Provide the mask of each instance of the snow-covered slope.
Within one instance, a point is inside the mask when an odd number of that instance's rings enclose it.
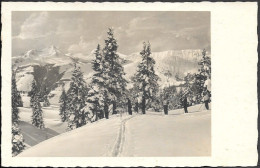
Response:
[[[19,124],[27,146],[33,146],[39,143],[57,135],[61,133],[62,133],[66,132],[67,124],[66,122],[61,122],[59,114],[59,106],[53,104],[49,107],[42,107],[44,123],[45,124],[45,128],[43,129],[39,129],[35,127],[31,124],[32,109],[30,106],[30,97],[27,96],[27,94],[21,94],[23,102],[23,107],[19,107],[19,114],[20,120]]]
[[[32,147],[24,151],[20,156],[103,156],[181,156],[185,155],[194,156],[201,156],[210,155],[210,111],[205,111],[204,105],[197,105],[188,107],[189,114],[184,114],[183,109],[169,111],[169,116],[164,116],[163,112],[159,112],[147,111],[147,114],[140,116],[134,113],[134,119],[129,119],[130,116],[125,113],[122,114],[122,118],[118,115],[110,116],[109,120],[103,119],[70,132],[66,132],[67,124],[61,122],[59,114],[59,105],[52,102],[55,98],[58,103],[58,96],[52,99],[50,99],[51,107],[42,107],[44,122],[46,128],[43,130],[38,129],[31,125],[31,120],[32,110],[29,103],[30,99],[26,94],[22,94],[22,99],[24,103],[24,107],[19,107],[20,125],[25,139],[25,143]],[[152,148],[147,144],[148,138],[150,143],[154,143]],[[148,149],[153,149],[159,152],[150,151]],[[184,142],[182,137],[186,137]],[[148,132],[152,129],[153,133]]]
[[[83,157],[92,156],[112,156],[114,147],[117,139],[120,126],[122,120],[129,117],[125,115],[121,117],[117,116],[111,117],[109,120],[103,119],[96,122],[66,133],[60,135],[45,141],[33,147],[26,150],[19,155],[19,157],[24,157],[31,156],[35,157],[54,156],[64,156],[78,157],[85,156]]]
[[[41,142],[58,135],[59,133],[56,132],[49,128],[39,129],[35,127],[31,124],[27,122],[21,121],[19,121],[19,126],[21,129],[22,134],[26,144],[27,148],[31,147]]]
[[[210,116],[211,116],[209,111],[200,112],[191,114],[184,114],[176,116],[169,115],[169,116],[148,115],[144,115],[134,118],[130,120],[126,123],[125,140],[123,149],[119,156],[136,157],[172,157],[207,156],[211,156],[211,137]]]
[[[49,128],[53,130],[58,133],[61,133],[66,132],[67,124],[66,122],[62,123],[59,114],[59,106],[55,105],[51,105],[50,107],[42,107],[44,123],[46,128]],[[19,112],[20,120],[22,121],[31,124],[32,108],[27,106],[28,107],[19,107],[19,108],[20,114]],[[28,104],[29,106],[29,103]]]
[[[20,67],[21,68],[17,69],[16,76],[17,89],[20,91],[25,91],[27,92],[31,90],[31,84],[34,78],[33,75],[33,66],[29,65],[30,66],[26,66]]]
[[[131,116],[124,114],[120,118],[120,115],[113,116],[108,120],[104,119],[69,132],[64,133],[43,142],[22,152],[18,157],[77,157],[100,156],[123,156],[127,157],[136,156],[211,156],[211,110],[203,110],[200,105],[192,107],[188,107],[191,113],[185,114],[173,111],[170,112],[168,116],[155,112],[149,112],[145,115],[135,114],[135,113]]]

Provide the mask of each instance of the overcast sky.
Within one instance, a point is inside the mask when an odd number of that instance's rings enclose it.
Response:
[[[149,40],[153,51],[160,51],[186,49],[210,49],[210,12],[86,12],[12,12],[12,48],[13,56],[18,55],[30,49],[40,49],[54,45],[66,53],[78,53],[89,54],[98,44],[104,45],[104,41],[108,27],[113,27],[115,36],[118,41],[119,46],[118,51],[124,54],[130,54],[134,52],[139,52],[142,48],[142,43]]]

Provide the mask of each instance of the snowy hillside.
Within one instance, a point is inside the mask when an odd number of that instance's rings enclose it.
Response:
[[[18,69],[17,70],[16,77],[17,89],[20,91],[25,91],[27,92],[31,90],[31,84],[34,78],[33,75],[33,66],[32,66],[28,65],[30,66],[25,66],[21,67]]]
[[[149,111],[146,115],[134,114],[131,116],[124,114],[120,117],[120,115],[113,116],[108,120],[100,120],[92,124],[87,125],[72,131],[64,133],[43,142],[22,152],[19,157],[73,157],[102,156],[123,156],[127,157],[136,156],[211,156],[211,112],[206,110],[204,106],[196,105],[188,109],[190,113],[187,114],[183,114],[183,109],[170,111],[168,116],[166,116],[161,113]],[[49,116],[52,114],[44,112]]]

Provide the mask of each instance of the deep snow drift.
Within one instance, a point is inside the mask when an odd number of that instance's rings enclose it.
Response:
[[[104,119],[69,132],[64,133],[38,144],[26,150],[19,155],[21,157],[40,157],[61,156],[74,157],[97,156],[181,156],[211,156],[211,110],[205,110],[204,105],[196,105],[187,109],[191,112],[187,114],[183,114],[183,109],[170,111],[168,116],[163,115],[163,113],[152,112],[148,112],[144,115],[138,114],[131,116],[125,114],[112,116],[109,120]]]

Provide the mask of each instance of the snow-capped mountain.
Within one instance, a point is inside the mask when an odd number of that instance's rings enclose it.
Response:
[[[161,81],[159,82],[162,87],[166,85],[180,85],[178,84],[180,83],[175,80],[175,76],[177,73],[180,77],[186,75],[184,74],[190,72],[192,73],[197,71],[198,69],[198,62],[202,57],[202,50],[198,49],[199,50],[172,50],[160,52],[152,52],[152,56],[156,62],[155,66],[155,70],[158,76],[159,75],[161,79]],[[137,66],[141,60],[142,59],[139,53],[133,53],[127,57],[130,63],[125,65],[125,69],[126,75],[128,79],[132,76],[133,76],[137,69]]]
[[[30,91],[31,84],[34,77],[35,76],[39,82],[45,85],[49,88],[51,94],[56,95],[60,93],[62,89],[61,84],[64,83],[66,88],[70,87],[69,86],[70,80],[73,70],[72,60],[77,59],[84,75],[84,78],[88,84],[92,77],[93,72],[91,66],[91,60],[93,60],[95,56],[94,54],[95,50],[94,50],[89,54],[66,54],[56,47],[51,45],[50,47],[39,50],[30,50],[19,56],[12,57],[13,65],[14,68],[17,68],[17,73],[16,77],[18,90],[27,92]],[[198,67],[198,62],[201,58],[202,50],[181,50],[177,51],[173,50],[158,52],[152,52],[152,56],[156,62],[155,66],[155,70],[158,76],[159,75],[161,79],[159,82],[160,86],[162,87],[170,85],[179,85],[180,83],[175,80],[175,75],[183,76],[185,72],[193,72],[197,71]],[[135,74],[137,67],[142,58],[138,52],[128,55],[118,53],[120,60],[124,67],[124,70],[126,74],[126,79],[129,80]]]
[[[17,66],[32,65],[41,65],[52,64],[58,66],[67,64],[71,62],[71,60],[69,56],[65,54],[56,47],[54,46],[50,46],[50,47],[39,50],[33,49],[26,52],[23,55],[12,57],[13,65],[17,67]]]

